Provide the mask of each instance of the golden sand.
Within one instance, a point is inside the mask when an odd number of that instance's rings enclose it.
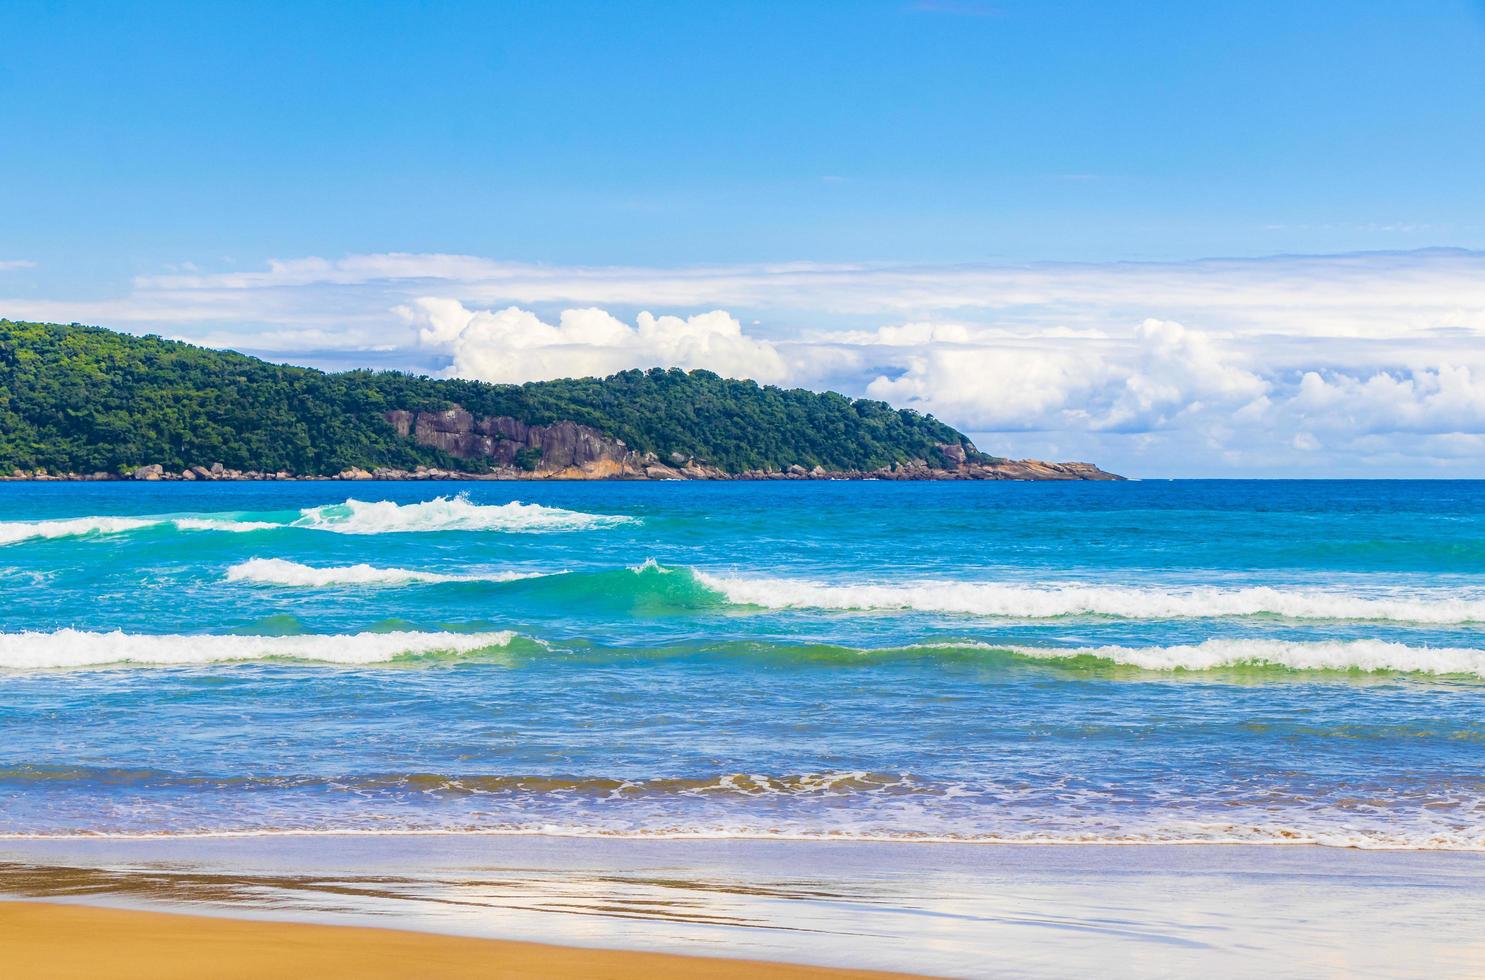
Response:
[[[904,975],[750,961],[552,946],[533,943],[453,937],[385,929],[256,921],[46,903],[0,901],[0,974],[8,980],[262,980],[266,978],[467,980],[501,978],[606,978],[610,980],[659,980],[702,977],[723,980],[762,978],[833,980]]]

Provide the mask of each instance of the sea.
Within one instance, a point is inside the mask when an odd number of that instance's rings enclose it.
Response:
[[[327,483],[17,483],[0,486],[0,832],[11,839],[450,835],[983,844],[1311,844],[1360,849],[1481,851],[1485,835],[1485,482],[1140,481],[1123,483],[591,482]]]

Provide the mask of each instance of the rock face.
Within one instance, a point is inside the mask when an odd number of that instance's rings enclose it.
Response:
[[[530,425],[508,416],[477,418],[458,406],[441,412],[390,411],[385,416],[401,436],[413,438],[419,444],[437,448],[463,460],[487,460],[496,468],[527,471],[544,477],[586,479],[616,477],[645,478],[647,464],[655,462],[652,455],[633,452],[620,440],[608,437],[594,428],[565,420],[548,425]]]
[[[937,447],[945,466],[917,460],[869,471],[838,472],[792,464],[782,471],[752,471],[734,474],[673,452],[663,461],[653,453],[640,453],[591,427],[567,421],[535,426],[505,416],[478,418],[457,406],[441,412],[390,411],[384,416],[400,436],[444,451],[459,459],[485,461],[494,469],[491,478],[718,480],[743,479],[789,480],[850,479],[903,480],[1122,480],[1087,462],[1052,463],[1035,460],[988,460],[971,446],[944,443]],[[426,478],[421,471],[396,477],[378,470],[376,478]]]

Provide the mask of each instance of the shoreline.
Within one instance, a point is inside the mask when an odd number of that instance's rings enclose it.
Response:
[[[1082,839],[902,836],[865,836],[741,833],[717,834],[657,831],[571,832],[547,829],[372,829],[330,828],[326,829],[266,829],[166,832],[0,833],[0,844],[198,842],[297,839],[534,839],[551,842],[678,843],[727,845],[776,844],[786,845],[932,847],[1070,849],[1084,848],[1147,849],[1257,848],[1300,849],[1385,854],[1485,854],[1485,844],[1472,846],[1373,845],[1358,843],[1334,843],[1316,838],[1276,837],[1265,839],[1243,838]]]
[[[1016,976],[1284,975],[1309,977],[1368,971],[1377,975],[1479,976],[1485,969],[1485,948],[1471,927],[1485,916],[1485,860],[1479,853],[1363,850],[1309,846],[919,846],[877,842],[424,836],[113,840],[78,838],[0,842],[0,914],[7,898],[159,912],[189,912],[229,921],[371,927],[442,937],[534,943],[584,958],[591,949],[681,954],[642,976],[696,976],[696,953],[707,958],[706,976],[838,976],[842,974],[780,972],[782,963],[948,977],[1004,972]],[[740,962],[757,973],[719,974],[712,967]],[[622,978],[588,958],[583,972]],[[1409,925],[1422,919],[1436,924],[1422,937]],[[296,971],[270,968],[258,975],[287,975]],[[532,967],[526,975],[566,975]]]
[[[765,977],[797,980],[886,980],[914,975],[754,960],[587,948],[520,941],[463,937],[385,928],[252,919],[104,907],[73,903],[0,900],[0,939],[8,978],[86,978],[105,976],[118,980],[185,980],[208,975],[221,980],[301,975],[324,980],[423,977],[456,980],[498,977],[607,978],[614,980],[666,980],[704,975],[721,980],[752,980]]]
[[[590,482],[637,483],[756,482],[1130,482],[1129,478],[1108,473],[1088,464],[1038,464],[1047,468],[1044,475],[1008,475],[1001,469],[967,472],[943,470],[859,471],[819,471],[733,474],[717,471],[700,475],[677,471],[679,475],[659,476],[559,471],[553,473],[501,471],[479,473],[436,469],[377,473],[361,470],[328,475],[250,472],[233,475],[197,475],[200,467],[145,476],[109,473],[12,473],[0,475],[0,483],[56,483],[177,482],[184,483],[337,482],[506,482],[541,483]],[[1087,471],[1066,469],[1075,466],[1089,466]]]

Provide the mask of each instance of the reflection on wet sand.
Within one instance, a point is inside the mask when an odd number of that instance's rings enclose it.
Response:
[[[434,836],[0,841],[0,894],[37,899],[117,904],[251,917],[351,923],[582,946],[661,950],[965,976],[996,972],[1048,977],[1093,970],[1107,976],[1278,971],[1288,976],[1325,975],[1367,967],[1379,975],[1471,976],[1485,972],[1485,946],[1474,926],[1485,919],[1485,855],[1411,852],[1373,853],[1309,847],[1007,847],[777,842],[623,841]],[[1424,937],[1404,926],[1422,915],[1437,923]]]

